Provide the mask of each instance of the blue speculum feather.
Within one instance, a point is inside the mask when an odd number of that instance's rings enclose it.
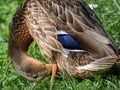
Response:
[[[82,50],[81,46],[76,42],[77,41],[73,39],[75,38],[73,38],[68,34],[61,34],[63,35],[58,35],[58,38],[57,38],[59,42],[63,45],[64,48],[71,49],[78,49]]]

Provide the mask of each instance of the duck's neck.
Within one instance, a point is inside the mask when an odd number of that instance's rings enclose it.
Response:
[[[27,55],[24,51],[19,48],[18,47],[18,46],[14,44],[16,43],[11,40],[9,40],[9,49],[8,47],[10,57],[13,63],[21,64],[21,63],[24,59],[22,58],[27,57]]]
[[[24,62],[26,58],[30,57],[27,55],[27,51],[29,46],[32,42],[33,40],[30,34],[29,35],[29,30],[26,23],[24,9],[23,11],[21,6],[17,11],[13,18],[12,25],[9,38],[9,44],[8,51],[11,59],[14,65],[17,64],[19,65]]]
[[[8,52],[12,61],[13,65],[14,63],[15,69],[17,65],[18,67],[18,64],[21,68],[20,64],[21,65],[25,62],[23,61],[27,61],[29,57],[27,54],[27,52],[28,48],[32,41],[32,38],[31,37],[27,38],[28,37],[24,38],[24,35],[18,35],[21,34],[19,33],[23,31],[20,31],[15,34],[15,32],[14,34],[12,30],[11,29],[10,38],[9,36],[9,41]],[[25,42],[28,41],[30,42]]]
[[[20,6],[22,7],[18,8],[18,9],[14,16],[12,21],[12,25],[9,38],[9,49],[8,47],[10,58],[11,58],[13,62],[21,63],[24,59],[26,57],[28,57],[27,53],[26,53],[30,44],[31,44],[33,40],[30,34],[29,35],[29,30],[27,24],[26,25],[26,20],[25,15],[26,17],[25,9],[23,8],[27,8],[24,4],[24,7]]]

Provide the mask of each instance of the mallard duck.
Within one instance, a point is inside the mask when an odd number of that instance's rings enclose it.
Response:
[[[31,81],[34,81],[42,79],[46,76],[51,74],[52,72],[52,78],[53,78],[56,71],[61,71],[65,76],[64,69],[70,76],[75,77],[86,77],[84,78],[92,77],[92,72],[102,72],[106,71],[115,64],[116,60],[118,57],[118,50],[112,40],[103,27],[103,26],[95,14],[83,0],[25,0],[25,1],[17,10],[13,18],[11,32],[10,30],[9,43],[9,54],[13,64],[18,73],[26,78]],[[29,46],[32,42],[34,39],[37,43],[43,56],[49,63],[50,64],[45,64],[29,56],[28,57],[27,51]]]

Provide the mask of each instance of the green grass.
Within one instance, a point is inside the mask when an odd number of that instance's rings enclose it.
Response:
[[[87,79],[77,79],[69,77],[68,78],[64,78],[60,73],[58,75],[57,73],[56,79],[52,87],[49,83],[50,76],[46,77],[44,80],[36,82],[30,82],[23,78],[18,75],[14,69],[11,63],[10,59],[8,55],[8,48],[7,50],[8,44],[8,39],[11,22],[12,17],[17,7],[23,0],[1,0],[0,3],[0,90],[51,90],[49,89],[54,90],[119,90],[120,88],[120,75],[115,76],[110,74],[103,76],[95,76],[95,79],[91,80]],[[116,0],[84,0],[88,2],[86,3],[90,3],[97,4],[98,6],[98,7],[94,9],[94,10],[104,25],[105,28],[109,33],[118,47],[120,48],[120,16],[120,1],[118,0],[117,1],[117,3],[115,2]],[[33,43],[30,48],[29,53],[31,56],[37,59],[41,59],[44,61],[42,57],[36,44],[34,43]]]

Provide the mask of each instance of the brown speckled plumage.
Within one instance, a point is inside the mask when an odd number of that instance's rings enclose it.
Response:
[[[104,71],[111,67],[116,61],[118,57],[118,52],[115,45],[114,44],[111,39],[105,31],[100,21],[99,20],[90,8],[81,0],[25,0],[25,1],[18,9],[15,15],[14,15],[12,27],[10,34],[9,43],[9,54],[16,69],[20,74],[28,78],[28,79],[33,81],[38,80],[44,77],[49,74],[48,72],[48,68],[51,64],[46,65],[28,56],[26,52],[27,52],[29,46],[32,42],[34,40],[36,41],[45,59],[50,63],[56,63],[58,66],[59,70],[63,72],[64,68],[66,70],[70,76],[77,77],[91,77],[91,72],[95,72]],[[58,30],[63,30],[69,34],[84,48],[85,52],[74,52],[70,51],[70,52],[66,54],[66,51],[61,44],[61,43],[57,41],[57,31],[60,31]],[[37,78],[32,77],[37,75]]]

